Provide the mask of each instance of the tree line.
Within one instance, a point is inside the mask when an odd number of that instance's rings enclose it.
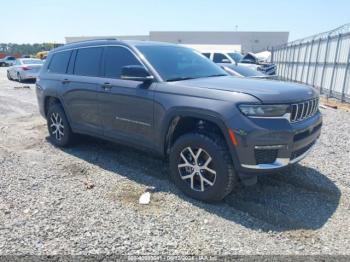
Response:
[[[50,51],[50,50],[59,46],[63,45],[64,44],[50,43],[45,43],[25,44],[5,43],[0,43],[0,53],[2,53],[10,55],[18,54],[27,55],[34,55],[39,52],[42,51]]]

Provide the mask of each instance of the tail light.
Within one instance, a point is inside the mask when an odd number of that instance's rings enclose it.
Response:
[[[28,71],[26,70],[30,70],[32,69],[26,66],[20,67],[23,69],[21,70]]]

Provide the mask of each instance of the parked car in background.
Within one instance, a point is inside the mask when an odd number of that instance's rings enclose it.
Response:
[[[3,67],[7,66],[11,66],[15,63],[16,59],[15,57],[11,56],[7,56],[2,59],[0,59],[0,66]]]
[[[277,68],[275,64],[264,62],[258,59],[251,53],[249,53],[245,55],[243,55],[237,52],[226,53],[222,52],[207,52],[205,53],[201,53],[204,55],[214,62],[216,63],[223,64],[223,63],[228,64],[235,64],[247,67],[261,72],[267,75],[274,75],[276,74],[276,70]]]
[[[92,40],[65,45],[50,52],[36,84],[36,93],[40,112],[46,119],[51,142],[58,146],[67,146],[75,141],[75,134],[87,134],[143,149],[149,154],[152,152],[169,160],[169,169],[174,183],[189,196],[203,201],[217,201],[225,197],[237,184],[239,179],[245,183],[250,184],[256,181],[257,175],[278,171],[301,160],[308,154],[320,135],[322,122],[322,117],[318,109],[319,94],[313,88],[303,85],[273,81],[245,79],[230,76],[221,68],[192,49],[173,44],[141,41]]]
[[[15,64],[7,69],[7,76],[9,80],[16,80],[20,82],[24,81],[25,80],[33,80],[37,78],[39,71],[43,65],[43,61],[39,59],[31,58],[22,58],[16,60]]]

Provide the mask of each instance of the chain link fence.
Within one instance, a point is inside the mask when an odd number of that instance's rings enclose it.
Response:
[[[321,94],[326,94],[327,96],[336,98],[344,102],[350,102],[350,24],[348,24],[328,32],[323,33],[299,40],[280,46],[272,48],[271,61],[277,65],[277,74],[283,79],[307,84],[319,89]]]

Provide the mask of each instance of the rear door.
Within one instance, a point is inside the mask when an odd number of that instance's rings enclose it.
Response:
[[[145,84],[138,81],[124,80],[120,78],[122,66],[141,65],[139,60],[129,48],[122,46],[105,46],[103,63],[104,73],[104,87],[99,89],[100,113],[104,130],[104,135],[107,137],[125,141],[130,144],[141,145],[145,147],[153,147],[153,97],[154,93],[152,84]]]
[[[99,105],[97,95],[104,80],[101,77],[101,64],[103,47],[87,47],[72,51],[72,53],[66,75],[61,79],[64,87],[64,99],[70,118],[73,129],[77,129],[81,132],[102,135],[103,133],[102,125],[99,113]]]

